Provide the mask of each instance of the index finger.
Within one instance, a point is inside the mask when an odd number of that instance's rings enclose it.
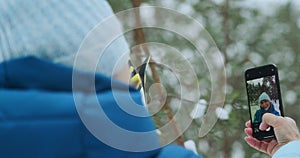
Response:
[[[245,124],[246,127],[251,128],[251,123],[249,119]]]
[[[282,121],[283,117],[274,115],[274,114],[269,113],[265,113],[263,116],[262,120],[262,124],[264,124],[274,127],[274,128],[277,127],[280,122],[282,122],[281,119]]]

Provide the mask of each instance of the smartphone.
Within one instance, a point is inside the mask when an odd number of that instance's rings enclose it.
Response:
[[[253,137],[259,140],[277,139],[276,138],[274,133],[273,126],[264,131],[259,130],[259,126],[262,121],[262,116],[266,113],[271,113],[278,116],[283,116],[283,108],[281,96],[279,80],[277,67],[271,64],[270,65],[266,65],[258,67],[247,69],[245,72],[245,77],[246,87],[248,102],[250,118],[251,123],[253,132]]]

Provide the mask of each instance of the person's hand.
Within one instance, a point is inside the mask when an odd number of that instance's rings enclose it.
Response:
[[[245,137],[245,141],[252,147],[271,156],[282,146],[292,141],[296,140],[300,140],[300,135],[295,122],[294,120],[288,117],[284,117],[278,116],[268,113],[267,113],[263,115],[262,122],[260,125],[260,130],[265,130],[270,126],[274,127],[274,132],[276,137],[277,138],[272,140],[260,141],[258,140],[252,136],[252,130],[250,121],[247,121],[245,125],[246,125],[245,132],[248,135]]]

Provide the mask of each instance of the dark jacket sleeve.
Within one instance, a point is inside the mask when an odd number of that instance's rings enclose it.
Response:
[[[257,110],[254,116],[254,123],[256,123],[261,122],[261,116],[260,116],[261,114],[260,110]]]

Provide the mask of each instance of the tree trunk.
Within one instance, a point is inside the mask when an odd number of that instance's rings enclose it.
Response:
[[[140,45],[146,43],[145,36],[143,30],[143,28],[141,28],[141,23],[140,12],[138,7],[141,5],[142,1],[143,0],[131,0],[132,5],[136,8],[135,11],[135,17],[137,29],[134,30],[134,38],[136,42],[137,45]],[[168,102],[165,102],[162,109],[165,111],[167,111],[167,115],[170,122],[171,120],[171,125],[172,125],[175,132],[176,132],[178,136],[181,132],[177,125],[176,121],[173,119],[174,115],[172,110],[167,103]],[[160,83],[160,79],[155,66],[155,62],[151,59],[150,58],[149,66],[151,70],[152,76],[155,83]],[[145,54],[144,55],[148,57],[149,55],[150,57],[150,53],[148,48],[147,45],[142,45],[141,48]],[[183,146],[184,142],[182,135],[181,135],[176,139],[176,143],[179,145]],[[158,96],[162,96],[162,91],[159,86],[157,88],[160,95]],[[140,53],[142,54],[142,50]],[[142,61],[142,59],[139,60]],[[142,56],[141,54],[140,57]]]

